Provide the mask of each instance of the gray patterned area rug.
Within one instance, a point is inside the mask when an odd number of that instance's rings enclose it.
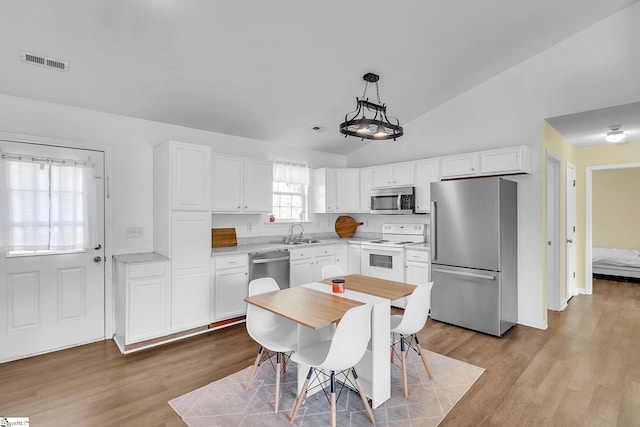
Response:
[[[271,426],[290,426],[289,416],[296,400],[296,364],[290,363],[281,381],[281,394],[278,415],[273,412],[275,385],[275,375],[270,363],[265,361],[258,370],[252,386],[248,391],[244,391],[250,367],[169,401],[170,405],[190,427]],[[423,349],[435,380],[429,380],[418,354],[410,351],[407,357],[409,396],[406,400],[403,395],[401,367],[399,357],[395,358],[396,363],[391,366],[391,398],[374,410],[377,426],[437,426],[446,415],[480,376],[485,369],[435,353]],[[301,405],[293,426],[330,426],[329,403],[322,391],[307,397]],[[339,426],[371,426],[359,394],[344,388],[337,403],[337,422]]]

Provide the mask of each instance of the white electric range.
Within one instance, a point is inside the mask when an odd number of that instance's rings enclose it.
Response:
[[[382,228],[382,239],[363,242],[361,244],[361,274],[391,280],[405,282],[405,247],[410,244],[421,243],[425,242],[425,224],[384,224]]]

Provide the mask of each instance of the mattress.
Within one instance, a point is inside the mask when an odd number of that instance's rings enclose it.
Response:
[[[640,268],[640,250],[600,248],[592,248],[592,261],[594,266],[606,266],[629,267],[635,267]]]

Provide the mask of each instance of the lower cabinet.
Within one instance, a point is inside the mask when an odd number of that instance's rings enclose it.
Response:
[[[146,254],[118,255],[114,257],[115,297],[116,301],[115,339],[119,347],[124,351],[126,345],[164,336],[170,331],[170,310],[169,259],[156,254],[150,253]]]
[[[244,300],[248,295],[248,254],[214,257],[211,259],[211,282],[213,285],[211,306],[211,321],[215,322],[231,318],[242,316],[246,314],[246,303]]]
[[[322,268],[327,265],[337,264],[336,250],[336,246],[341,247],[345,245],[323,245],[296,249],[290,249],[290,285],[291,287],[322,280]],[[345,254],[341,255],[341,259],[346,259],[346,249]],[[341,265],[344,269],[345,265]]]
[[[406,249],[405,254],[405,282],[407,283],[416,285],[428,283],[430,280],[430,255],[429,251]],[[392,301],[392,305],[398,307],[405,308],[406,304],[406,298],[402,298],[398,300]]]
[[[346,274],[348,274],[349,268],[348,248],[346,244],[339,244],[335,246],[335,264],[339,265]]]
[[[313,249],[309,247],[305,248],[295,249],[290,249],[290,287],[298,286],[304,284],[314,282],[314,260]]]
[[[360,243],[348,243],[348,265],[347,274],[361,274],[361,266],[360,259],[361,247]]]

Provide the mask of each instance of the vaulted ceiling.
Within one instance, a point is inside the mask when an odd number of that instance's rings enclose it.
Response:
[[[0,7],[0,71],[0,93],[328,152],[346,154],[359,146],[345,143],[337,128],[364,90],[362,75],[369,71],[380,75],[380,96],[391,114],[405,123],[625,7],[637,0],[482,0],[411,0],[396,2],[379,0],[325,1],[279,0],[209,0],[6,0]],[[22,62],[22,51],[69,62],[68,72]]]

